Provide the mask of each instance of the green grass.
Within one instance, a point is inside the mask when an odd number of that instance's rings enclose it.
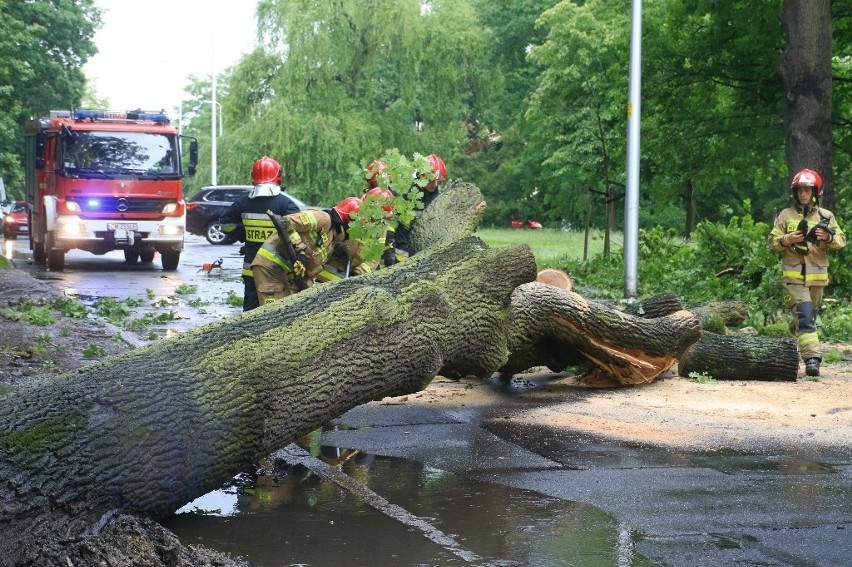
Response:
[[[496,248],[522,243],[527,244],[531,249],[536,259],[538,269],[553,267],[558,268],[564,264],[566,260],[583,260],[585,235],[583,231],[564,232],[553,229],[532,230],[528,229],[512,229],[480,228],[476,233],[489,247]],[[604,232],[599,230],[591,230],[589,237],[588,259],[601,254],[604,248]],[[610,252],[621,256],[623,235],[619,232],[612,235]]]

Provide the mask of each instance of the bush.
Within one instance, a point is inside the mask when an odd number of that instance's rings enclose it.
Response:
[[[732,218],[727,225],[705,221],[698,225],[689,243],[679,238],[675,229],[659,227],[639,231],[639,258],[637,274],[640,300],[666,293],[676,293],[685,304],[734,298],[743,302],[749,310],[750,316],[746,323],[768,336],[789,336],[790,311],[782,307],[781,266],[779,256],[768,248],[769,226],[746,215]],[[821,318],[821,333],[826,340],[847,340],[852,334],[852,305],[841,299],[852,297],[852,258],[847,250],[832,253],[830,270],[833,284],[827,291]],[[580,293],[591,298],[614,300],[624,298],[624,264],[622,254],[606,257],[598,255],[586,262],[577,260],[567,261],[559,267],[572,275]]]

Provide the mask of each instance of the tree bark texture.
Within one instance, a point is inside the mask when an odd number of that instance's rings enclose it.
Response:
[[[678,374],[687,378],[691,373],[705,374],[718,380],[796,381],[798,372],[799,358],[796,339],[770,339],[758,336],[726,335],[709,332],[703,334],[700,340],[690,346],[678,361]]]
[[[827,208],[834,210],[835,194],[832,181],[831,96],[832,21],[831,16],[831,0],[784,0],[781,17],[787,47],[779,61],[778,72],[785,93],[784,124],[788,170],[790,178],[803,168],[815,169],[822,176],[824,183],[822,190],[821,204]]]

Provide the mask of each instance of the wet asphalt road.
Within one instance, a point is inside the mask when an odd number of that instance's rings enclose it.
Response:
[[[691,452],[605,442],[579,433],[506,423],[500,416],[529,406],[522,393],[507,390],[500,407],[440,409],[413,405],[366,404],[346,413],[322,434],[322,446],[357,450],[376,459],[358,474],[370,474],[370,489],[430,521],[472,554],[467,559],[408,531],[397,535],[401,547],[382,552],[394,529],[358,509],[347,523],[342,496],[322,501],[328,487],[314,494],[306,481],[299,482],[277,510],[286,518],[270,525],[303,523],[310,532],[294,532],[276,544],[280,531],[268,536],[253,551],[247,534],[228,544],[206,534],[234,532],[237,526],[247,521],[247,533],[266,533],[270,518],[258,517],[255,502],[225,518],[218,528],[212,518],[182,519],[170,528],[184,538],[246,556],[259,565],[286,565],[298,562],[311,565],[364,564],[358,553],[367,554],[371,565],[501,565],[728,566],[852,566],[852,448],[793,447],[748,453],[729,451]],[[174,310],[178,316],[163,327],[166,335],[241,311],[225,302],[229,292],[241,294],[239,246],[212,247],[200,238],[190,237],[178,271],[163,273],[156,258],[153,264],[126,266],[120,253],[97,256],[82,252],[69,252],[64,274],[51,274],[27,261],[26,241],[5,244],[16,266],[72,295],[91,301],[96,297],[146,298],[145,310]],[[451,475],[458,491],[429,507],[428,483],[411,482],[403,490],[395,485],[414,474],[406,464],[416,464],[419,476]],[[299,548],[299,555],[284,559],[284,551],[318,531],[317,544],[337,520],[336,546],[316,545]],[[209,276],[199,271],[202,264],[223,257],[223,273]],[[586,506],[569,529],[562,522],[578,504]],[[481,501],[473,510],[464,504],[481,491]],[[181,285],[198,287],[191,294],[175,294]],[[598,541],[591,551],[577,541]],[[524,505],[516,505],[517,494],[524,494]],[[489,524],[500,515],[499,527]],[[296,507],[302,495],[306,507]]]

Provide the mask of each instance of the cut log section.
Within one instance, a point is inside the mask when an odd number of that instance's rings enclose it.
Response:
[[[703,335],[701,339],[687,349],[678,361],[678,374],[687,378],[691,373],[704,374],[718,380],[796,381],[799,365],[799,358],[796,339],[773,339],[757,336],[735,335],[723,335],[708,332]]]

